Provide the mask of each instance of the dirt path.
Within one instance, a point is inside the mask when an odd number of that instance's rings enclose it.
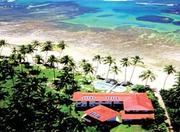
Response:
[[[159,91],[154,93],[156,94],[155,95],[158,99],[158,101],[161,107],[165,110],[165,114],[167,118],[166,120],[167,121],[165,122],[169,124],[168,131],[169,132],[174,132],[172,128],[172,127],[169,115],[168,114],[166,107],[162,98]]]

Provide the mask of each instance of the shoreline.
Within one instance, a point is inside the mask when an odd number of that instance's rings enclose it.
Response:
[[[116,57],[121,57],[119,58],[130,56],[137,55],[141,56],[147,60],[147,63],[156,66],[160,66],[165,65],[167,61],[178,67],[180,69],[180,37],[176,36],[171,33],[168,34],[164,33],[160,33],[150,30],[134,28],[124,28],[120,30],[95,31],[88,29],[77,31],[72,31],[64,30],[57,28],[57,26],[51,23],[47,23],[39,21],[29,21],[31,22],[13,23],[9,23],[4,25],[0,25],[0,38],[5,39],[12,43],[16,45],[29,43],[33,40],[45,41],[49,40],[56,41],[65,40],[70,46],[77,47],[81,47],[85,49],[90,49],[92,54],[95,50],[98,53],[104,54],[108,53]]]
[[[38,40],[42,42],[49,40],[57,42],[63,40],[66,42],[69,47],[65,50],[65,54],[72,56],[76,61],[82,59],[87,59],[92,60],[93,56],[97,54],[104,56],[110,55],[114,57],[119,60],[124,57],[129,57],[133,56],[138,55],[143,58],[143,60],[148,68],[153,70],[156,75],[158,75],[157,80],[149,84],[159,90],[162,85],[164,79],[166,74],[162,72],[163,66],[169,64],[173,64],[177,70],[180,70],[180,53],[177,51],[180,51],[180,45],[175,45],[179,43],[174,44],[170,43],[175,41],[173,40],[167,40],[173,38],[167,38],[160,36],[155,36],[159,34],[151,31],[147,32],[146,30],[138,31],[134,29],[123,30],[97,31],[97,32],[89,30],[72,32],[59,29],[54,26],[47,23],[34,21],[32,22],[18,23],[17,25],[11,24],[0,25],[0,39],[4,39],[8,41],[7,42],[15,45],[28,44],[34,40]],[[166,87],[168,88],[171,87],[174,81],[174,76],[170,76]],[[139,75],[143,68],[138,68],[137,73],[134,75]],[[134,79],[134,82],[138,83],[142,83],[141,79]],[[122,82],[123,74],[124,73],[120,73],[119,78]],[[6,53],[9,52],[8,49],[3,48],[6,50]],[[130,72],[133,69],[129,68]]]

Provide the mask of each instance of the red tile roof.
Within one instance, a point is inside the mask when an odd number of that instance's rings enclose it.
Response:
[[[119,113],[109,108],[102,105],[99,105],[97,106],[85,111],[85,113],[89,116],[98,120],[102,122],[107,121],[109,119],[115,118],[116,116],[121,115]]]
[[[139,93],[141,94],[137,94],[134,96],[135,97],[130,99],[124,100],[124,108],[126,111],[135,110],[152,111],[154,110],[151,100],[148,98],[146,93]]]
[[[146,114],[127,114],[123,111],[121,111],[120,114],[122,119],[124,120],[128,119],[126,120],[134,120],[147,119],[155,119],[154,114],[148,114],[150,113]]]
[[[87,93],[79,92],[75,92],[73,95],[73,101],[119,101],[124,99],[124,97],[126,97],[130,94],[126,93],[120,93],[122,94],[116,93]]]
[[[149,111],[153,111],[154,109],[151,100],[149,99],[148,98],[146,93],[89,93],[75,92],[73,95],[73,101],[122,101],[124,105],[124,110],[128,111],[133,110],[138,110]]]

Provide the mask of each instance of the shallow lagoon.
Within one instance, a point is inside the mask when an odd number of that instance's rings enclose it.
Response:
[[[40,0],[36,1],[32,0],[17,0],[13,2],[8,2],[4,0],[0,0],[0,21],[16,21],[37,20],[41,20],[47,22],[52,22],[58,25],[59,23],[61,26],[64,22],[64,25],[70,24],[74,24],[74,26],[79,25],[86,27],[96,28],[115,29],[121,27],[127,26],[134,27],[141,27],[163,32],[171,32],[180,29],[178,22],[180,19],[179,10],[180,2],[173,0],[168,0],[164,2],[160,1],[153,1],[149,2],[148,0],[121,1],[87,0],[81,1],[83,0]],[[174,23],[160,23],[156,21],[140,21],[136,18],[146,16],[148,15],[167,17],[174,20]]]

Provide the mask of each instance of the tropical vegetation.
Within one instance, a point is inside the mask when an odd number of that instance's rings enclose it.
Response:
[[[160,92],[164,101],[170,117],[172,125],[172,129],[173,128],[175,132],[179,132],[180,128],[180,104],[179,106],[180,102],[180,95],[179,97],[180,93],[180,72],[177,72],[176,75],[176,81],[172,88],[168,90],[162,89]]]
[[[0,62],[0,131],[58,131],[77,132],[79,131],[92,132],[110,131],[113,127],[99,123],[89,126],[81,119],[82,113],[75,110],[74,108],[74,104],[71,99],[73,93],[76,91],[97,92],[92,85],[92,81],[95,79],[94,75],[97,75],[101,63],[107,66],[106,77],[101,77],[101,79],[108,79],[111,72],[114,78],[121,70],[120,66],[117,64],[115,59],[111,56],[102,57],[99,55],[94,56],[93,60],[95,64],[91,63],[90,60],[82,59],[80,63],[77,63],[71,56],[67,55],[62,56],[62,52],[66,49],[67,46],[63,40],[56,44],[51,41],[47,41],[43,43],[34,40],[31,44],[14,47],[10,56],[6,57],[1,57]],[[146,122],[142,127],[136,128],[149,131],[165,132],[168,125],[165,122],[166,118],[163,109],[161,108],[153,91],[150,87],[140,85],[135,85],[135,87],[129,86],[129,91],[143,92],[147,92],[149,97],[152,101],[155,109],[156,109],[155,114],[156,120],[152,123]],[[166,93],[167,91],[165,90],[161,92],[169,111],[173,113],[171,116],[173,126],[177,129],[179,121],[179,117],[173,118],[179,112],[178,103],[179,85],[180,75],[177,74],[177,81],[174,87],[171,91],[171,95]],[[127,69],[130,65],[133,67],[130,79],[131,82],[135,70],[138,65],[143,64],[142,59],[138,56],[127,58],[122,58],[120,62],[122,67],[124,67],[124,82],[127,82]],[[153,81],[156,77],[154,73],[150,70],[146,70],[139,76],[142,80],[146,80],[144,85],[147,85],[149,80]],[[51,52],[55,46],[61,49],[60,54],[56,56],[52,54],[48,55],[50,50]],[[164,69],[168,76],[175,72],[174,67],[170,65]],[[0,47],[3,53],[3,47],[8,43],[4,40],[0,40]],[[171,98],[171,106],[167,102],[165,97]],[[124,126],[113,129],[115,130],[124,130]],[[35,52],[39,49],[41,49],[42,54]],[[43,56],[43,51],[46,54]]]

